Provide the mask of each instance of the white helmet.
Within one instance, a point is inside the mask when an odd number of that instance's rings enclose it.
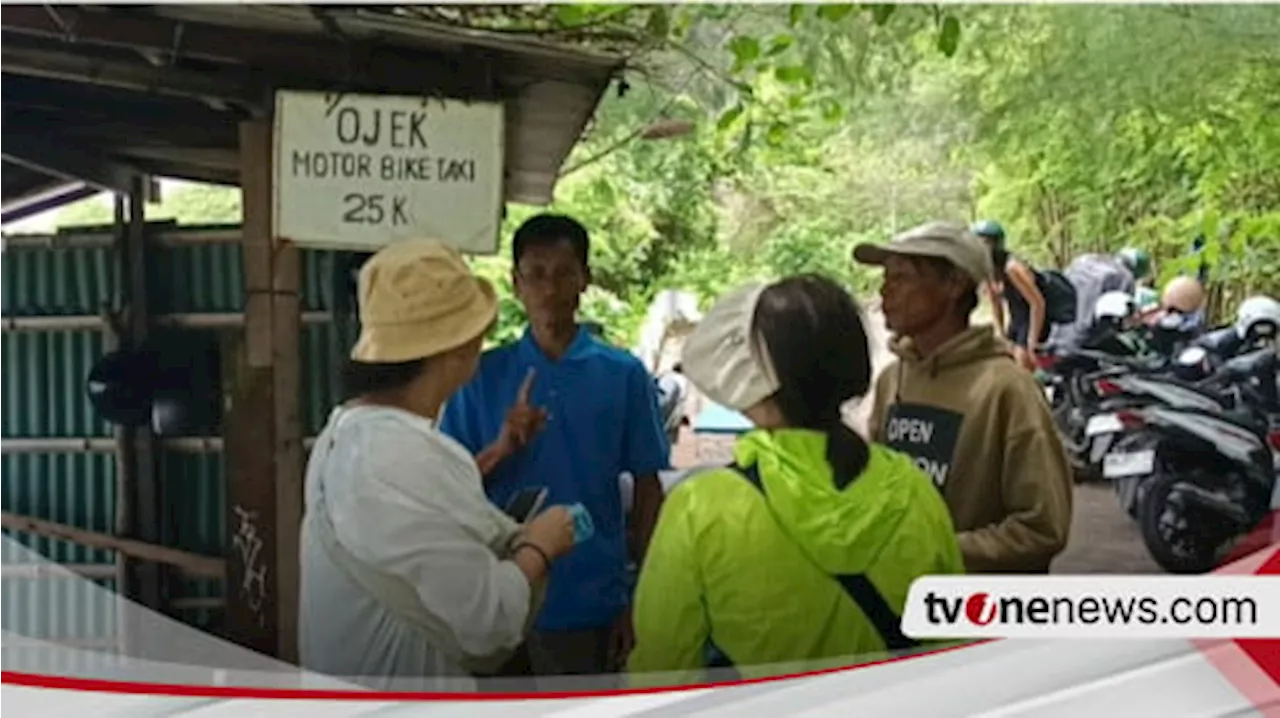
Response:
[[[1280,334],[1280,302],[1268,296],[1258,295],[1249,298],[1242,302],[1237,311],[1235,327],[1238,336],[1243,340],[1253,340],[1263,337],[1269,337],[1273,338]]]
[[[1121,291],[1110,291],[1102,294],[1095,303],[1093,315],[1095,321],[1106,320],[1122,321],[1129,318],[1133,314],[1135,306],[1134,299],[1129,293]]]

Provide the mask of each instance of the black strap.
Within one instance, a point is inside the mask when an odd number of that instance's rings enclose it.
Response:
[[[887,648],[892,651],[910,649],[920,644],[902,633],[899,618],[878,590],[864,574],[843,574],[832,576],[852,600],[857,604],[880,635]],[[738,473],[763,494],[766,494],[757,466],[744,467],[735,463],[729,467]]]

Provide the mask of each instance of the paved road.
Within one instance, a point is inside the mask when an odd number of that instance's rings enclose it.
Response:
[[[1119,507],[1113,491],[1108,485],[1076,485],[1073,524],[1068,547],[1053,564],[1053,573],[1161,573],[1142,544],[1137,526]],[[699,438],[685,431],[675,453],[676,466],[687,466],[702,462],[729,462],[731,441],[720,437]],[[864,303],[866,324],[874,371],[878,374],[893,357],[887,346],[888,334],[877,300]],[[852,427],[864,433],[869,412],[869,402],[863,401],[846,406],[846,417]]]

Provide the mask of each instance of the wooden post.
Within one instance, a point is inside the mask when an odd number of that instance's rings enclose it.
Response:
[[[228,409],[224,424],[230,554],[227,589],[227,626],[230,637],[243,645],[284,660],[296,661],[298,558],[298,543],[302,506],[303,450],[299,403],[300,303],[300,257],[297,248],[272,237],[272,128],[269,122],[245,122],[240,129],[243,270],[246,295],[244,330],[239,346],[230,352]]]
[[[125,536],[154,544],[162,544],[163,520],[161,488],[158,477],[154,435],[149,426],[120,430],[120,468],[124,473],[118,485],[123,491],[124,515],[120,517]],[[131,181],[129,194],[125,199],[127,224],[122,231],[122,286],[126,320],[121,341],[124,346],[133,349],[143,346],[149,337],[152,319],[149,303],[144,192],[145,180],[136,175]],[[126,568],[125,594],[152,610],[163,610],[165,593],[163,568],[150,562],[128,561]]]

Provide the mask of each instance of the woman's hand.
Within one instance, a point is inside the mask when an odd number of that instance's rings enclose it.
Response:
[[[553,506],[527,522],[524,529],[524,541],[532,544],[546,553],[548,558],[554,559],[565,554],[574,546],[574,519],[566,506]]]

